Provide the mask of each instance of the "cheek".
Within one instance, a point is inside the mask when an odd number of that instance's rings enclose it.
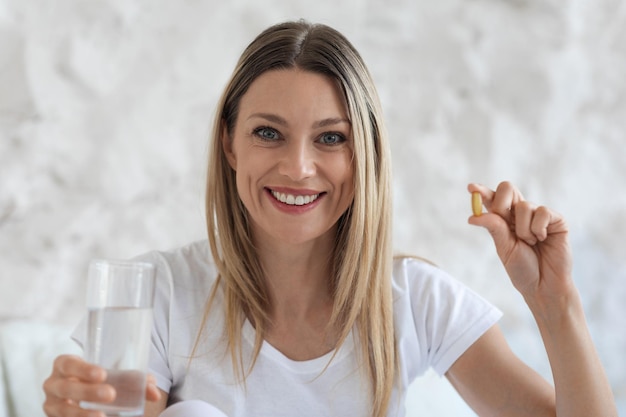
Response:
[[[343,186],[346,193],[346,195],[350,195],[350,199],[352,199],[354,192],[354,166],[352,160],[352,156],[350,153],[349,155],[345,155],[336,162],[332,170],[335,174],[335,180]]]
[[[263,177],[264,167],[259,158],[250,157],[245,151],[251,152],[247,150],[239,153],[237,162],[236,179],[237,189],[241,198],[247,203],[249,202],[251,194],[255,193],[259,184],[259,180]]]
[[[248,212],[251,212],[255,206],[251,179],[246,167],[240,165],[238,170],[236,172],[236,190],[238,197]]]
[[[242,198],[246,195],[250,193],[251,175],[250,166],[246,164],[239,164],[238,168],[236,172],[236,179],[237,189],[239,193]]]

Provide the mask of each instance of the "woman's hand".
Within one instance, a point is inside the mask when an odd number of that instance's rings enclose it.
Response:
[[[492,236],[499,256],[515,287],[521,292],[535,317],[551,366],[556,395],[556,415],[561,416],[617,416],[617,410],[610,386],[587,326],[580,298],[571,278],[572,261],[568,237],[568,228],[562,217],[546,207],[534,205],[524,200],[519,190],[507,182],[500,183],[495,192],[481,185],[469,184],[468,191],[480,193],[488,213],[471,216],[468,223],[486,228]]]
[[[79,407],[79,401],[89,401],[105,403],[114,401],[116,393],[113,387],[105,383],[107,371],[95,365],[86,362],[78,356],[68,355],[60,355],[54,362],[52,373],[46,380],[43,385],[46,398],[42,408],[48,417],[105,417],[104,413],[91,410],[85,410]],[[146,396],[147,401],[156,401],[160,399],[161,395],[155,384],[153,376],[149,376],[147,385]]]
[[[575,291],[571,277],[572,258],[568,239],[568,226],[562,217],[547,207],[535,205],[525,200],[519,190],[508,182],[501,182],[495,191],[478,184],[470,184],[467,189],[471,192],[479,192],[487,212],[477,216],[472,216],[468,219],[470,224],[484,227],[489,231],[494,241],[499,256],[516,289],[521,292],[527,301],[538,301],[542,304],[559,297],[571,295]]]

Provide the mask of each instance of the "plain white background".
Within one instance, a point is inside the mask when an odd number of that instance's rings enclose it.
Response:
[[[398,251],[428,257],[504,310],[502,326],[515,351],[547,378],[551,376],[533,320],[504,274],[487,233],[465,224],[471,210],[465,184],[473,180],[495,187],[500,180],[512,180],[530,200],[553,207],[569,220],[575,260],[575,279],[582,293],[591,329],[619,402],[626,403],[626,302],[626,78],[626,3],[615,0],[440,0],[335,1],[296,2],[289,0],[170,1],[160,0],[0,0],[0,319],[28,318],[71,326],[83,312],[85,267],[92,257],[130,257],[151,249],[167,249],[204,236],[203,189],[208,134],[216,101],[243,48],[261,29],[283,20],[300,18],[330,24],[344,33],[362,53],[379,88],[391,137],[394,162],[395,246]],[[445,382],[430,374],[418,381],[408,405],[411,415],[471,415]]]

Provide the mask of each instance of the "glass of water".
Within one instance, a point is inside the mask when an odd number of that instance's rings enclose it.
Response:
[[[87,304],[88,314],[87,337],[85,343],[85,359],[106,369],[107,373],[107,382],[116,389],[116,399],[110,403],[80,402],[81,408],[103,411],[106,415],[126,417],[143,415],[145,400],[146,380],[152,319],[152,311],[155,283],[155,266],[149,263],[130,261],[102,260],[93,260],[89,265],[87,289]]]

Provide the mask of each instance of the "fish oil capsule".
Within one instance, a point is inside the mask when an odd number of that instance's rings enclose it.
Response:
[[[472,202],[471,200],[473,214],[476,216],[480,216],[482,213],[482,198],[480,193],[478,192],[472,192]]]

